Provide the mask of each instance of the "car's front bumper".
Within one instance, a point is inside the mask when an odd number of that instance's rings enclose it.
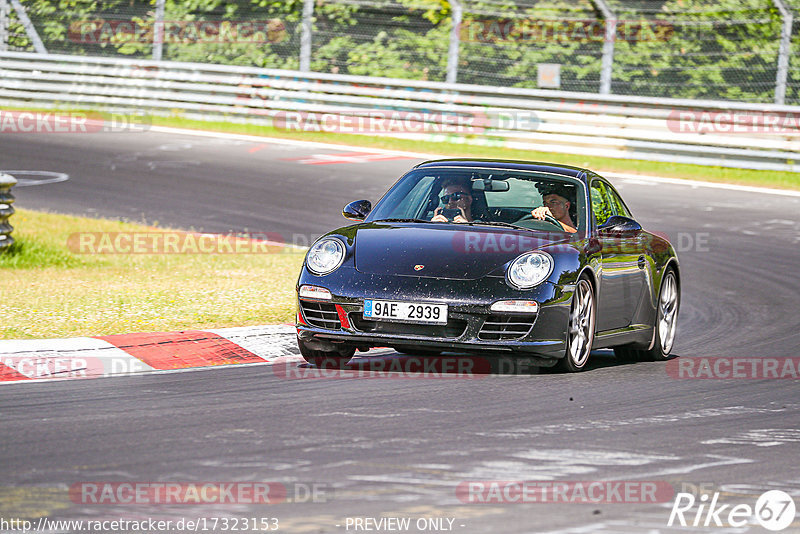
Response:
[[[381,346],[490,353],[527,355],[550,359],[563,358],[572,286],[561,287],[547,282],[526,292],[512,288],[500,277],[485,277],[479,281],[424,278],[413,279],[391,276],[364,276],[353,269],[349,274],[345,268],[340,270],[348,283],[336,276],[320,277],[301,275],[298,285],[311,284],[328,289],[332,295],[331,300],[299,299],[297,329],[299,338],[312,348],[327,350],[345,344],[362,348]],[[448,324],[444,326],[369,320],[363,319],[363,302],[365,298],[448,304]],[[534,300],[540,304],[536,314],[502,313],[490,310],[491,303],[509,299]],[[512,325],[503,326],[504,318],[510,318]],[[507,330],[499,335],[488,333]],[[528,329],[523,323],[529,321]]]

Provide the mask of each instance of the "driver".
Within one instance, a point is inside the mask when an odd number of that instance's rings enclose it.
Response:
[[[440,196],[443,206],[436,208],[434,215],[431,220],[433,222],[448,222],[448,218],[441,213],[442,209],[457,209],[461,212],[453,218],[453,222],[458,223],[474,222],[472,211],[473,199],[471,183],[470,179],[447,178],[443,181]]]
[[[542,192],[543,206],[534,209],[530,214],[537,219],[544,220],[548,214],[557,220],[565,231],[571,233],[577,232],[576,225],[571,216],[569,210],[572,204],[567,198],[567,193],[564,188],[557,186],[550,186]]]

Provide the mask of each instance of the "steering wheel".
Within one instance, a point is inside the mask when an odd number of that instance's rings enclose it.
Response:
[[[555,225],[559,227],[559,229],[563,230],[563,227],[560,222],[551,215],[546,214],[543,220],[550,223]],[[528,220],[542,220],[542,219],[535,218],[532,214],[528,214],[517,220],[517,222],[520,222]]]

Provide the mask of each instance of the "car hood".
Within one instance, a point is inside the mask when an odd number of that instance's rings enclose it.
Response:
[[[497,227],[479,226],[460,226],[451,224],[419,223],[368,223],[355,227],[355,268],[362,273],[469,280],[483,277],[525,252],[558,242],[568,241],[570,237],[562,232],[548,233]]]

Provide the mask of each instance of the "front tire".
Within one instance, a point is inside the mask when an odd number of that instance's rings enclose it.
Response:
[[[303,357],[308,363],[312,364],[321,369],[343,369],[355,353],[355,347],[344,348],[334,351],[329,351],[317,350],[309,348],[306,343],[298,338],[297,341],[300,352]]]
[[[577,283],[573,295],[567,332],[565,357],[560,360],[560,369],[569,372],[577,372],[584,369],[588,361],[593,342],[595,330],[595,316],[596,310],[592,285],[587,278],[581,277]]]

